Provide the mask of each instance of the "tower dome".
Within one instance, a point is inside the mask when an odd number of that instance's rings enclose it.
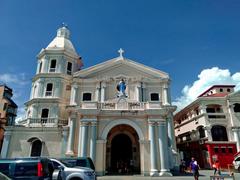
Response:
[[[46,49],[49,50],[64,50],[68,52],[73,53],[76,55],[77,54],[73,45],[71,41],[70,40],[70,32],[68,28],[64,25],[57,30],[57,34],[55,38],[52,41],[47,47]]]

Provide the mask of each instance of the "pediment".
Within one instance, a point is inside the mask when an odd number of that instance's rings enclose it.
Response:
[[[156,79],[168,79],[169,77],[167,73],[161,71],[144,65],[128,59],[119,58],[115,58],[115,59],[110,60],[82,70],[74,74],[74,77],[87,78],[97,78],[112,77],[116,78],[129,77],[142,77]]]

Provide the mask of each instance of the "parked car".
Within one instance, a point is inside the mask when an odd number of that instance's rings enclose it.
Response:
[[[65,162],[60,160],[55,159],[51,159],[51,160],[53,163],[54,167],[53,180],[96,180],[96,178],[94,170],[91,169],[86,167],[76,167],[71,164]],[[59,172],[55,171],[58,170],[59,170]]]
[[[234,156],[233,164],[236,170],[238,170],[239,173],[240,171],[240,152],[238,153]]]
[[[89,157],[72,157],[68,158],[70,157],[66,157],[64,158],[60,158],[60,160],[69,164],[72,164],[74,166],[87,167],[93,169],[95,172],[95,167],[93,162],[91,158]]]
[[[32,157],[30,158],[20,158],[4,159],[0,159],[0,172],[2,173],[11,179],[16,180],[14,179],[31,180],[51,180],[52,178],[53,168],[53,164],[50,159],[46,158],[38,157]]]

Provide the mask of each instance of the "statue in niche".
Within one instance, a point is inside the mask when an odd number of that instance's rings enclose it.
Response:
[[[118,93],[117,97],[127,97],[125,92],[126,88],[126,84],[124,80],[125,79],[120,79],[122,80],[118,83],[117,87]]]

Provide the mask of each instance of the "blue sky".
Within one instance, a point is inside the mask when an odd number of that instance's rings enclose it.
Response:
[[[18,1],[0,0],[0,81],[7,84],[13,88],[15,95],[14,99],[19,106],[19,113],[23,113],[23,103],[27,101],[30,95],[31,79],[34,75],[36,70],[36,56],[42,48],[46,47],[56,35],[56,31],[63,22],[67,23],[71,32],[71,39],[77,51],[83,58],[85,68],[118,56],[117,50],[121,47],[125,50],[125,57],[169,73],[172,80],[171,91],[173,101],[180,106],[191,101],[206,88],[213,84],[235,84],[240,87],[240,16],[240,1],[236,0],[195,0],[171,1],[153,0],[149,1],[143,0],[90,0],[86,1],[80,0],[48,0],[34,1],[24,0]]]

